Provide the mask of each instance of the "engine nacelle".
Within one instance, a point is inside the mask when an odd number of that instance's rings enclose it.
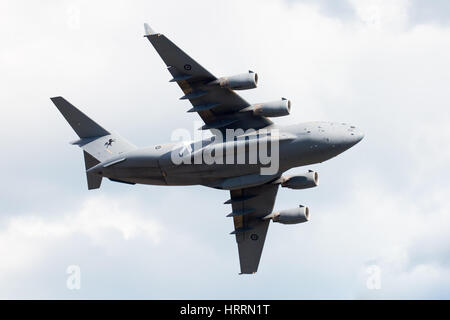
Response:
[[[270,102],[255,105],[251,106],[251,109],[255,115],[260,115],[266,117],[276,117],[285,116],[290,114],[291,106],[291,101],[285,98],[281,98],[283,99]]]
[[[305,222],[309,221],[310,213],[309,208],[301,205],[297,208],[283,210],[269,214],[268,216],[264,217],[264,219],[272,219],[272,221],[284,224],[296,224]]]
[[[252,89],[257,87],[258,77],[257,73],[252,71],[248,71],[250,72],[232,76],[219,78],[218,80],[213,82],[220,84],[218,86],[236,90],[241,90]]]
[[[304,174],[288,176],[284,177],[284,175],[281,179],[281,185],[282,187],[286,187],[292,189],[303,189],[315,187],[319,184],[319,180],[318,173],[310,170],[310,171]]]

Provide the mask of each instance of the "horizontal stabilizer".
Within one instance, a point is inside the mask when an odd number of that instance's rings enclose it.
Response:
[[[79,137],[82,138],[98,137],[103,136],[111,134],[83,113],[62,97],[54,97],[50,99],[55,105]]]
[[[101,184],[102,178],[103,177],[97,174],[91,173],[86,172],[88,188],[90,190],[99,188]],[[85,151],[83,151],[84,158],[86,171],[101,162],[98,160]]]
[[[88,190],[96,189],[100,188],[102,180],[102,176],[92,173],[86,173],[87,176]]]
[[[99,188],[102,181],[102,176],[98,173],[91,169],[100,163],[109,162],[106,166],[110,166],[125,160],[124,154],[137,148],[135,146],[117,134],[107,131],[62,97],[53,97],[52,101],[76,133],[81,138],[71,143],[83,149],[88,188],[89,190]]]

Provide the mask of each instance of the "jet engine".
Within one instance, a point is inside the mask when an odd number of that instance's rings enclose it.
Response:
[[[308,173],[297,175],[287,176],[283,176],[281,179],[281,185],[282,187],[286,187],[292,189],[305,189],[309,188],[316,187],[319,183],[318,173],[314,171],[311,170],[307,172]]]
[[[269,214],[263,219],[272,219],[273,222],[278,222],[284,224],[296,224],[306,222],[309,220],[310,213],[309,208],[301,205],[297,208],[283,210]]]
[[[221,87],[227,88],[235,90],[241,90],[252,89],[257,87],[258,77],[257,73],[252,71],[248,71],[250,72],[232,76],[219,78],[219,79],[213,82],[213,83],[217,84]]]
[[[279,100],[258,104],[250,106],[249,110],[250,110],[256,115],[260,115],[266,117],[276,117],[285,116],[290,114],[291,106],[291,101],[285,98],[281,98],[283,99]]]

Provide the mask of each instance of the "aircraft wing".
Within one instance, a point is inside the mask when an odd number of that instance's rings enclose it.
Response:
[[[272,212],[279,184],[269,183],[254,187],[234,190],[230,191],[232,197],[226,203],[232,203],[232,212],[229,216],[233,217],[235,229],[231,234],[235,234],[238,247],[241,272],[243,274],[251,274],[257,271],[270,221],[261,219]]]
[[[256,130],[272,124],[272,121],[265,117],[254,115],[250,112],[243,112],[239,113],[239,111],[251,105],[232,90],[216,85],[210,83],[218,79],[162,34],[155,32],[145,23],[145,35],[154,47],[165,63],[173,78],[169,81],[178,83],[184,94],[180,99],[189,100],[193,107],[187,112],[197,112],[205,123],[202,129],[217,129],[223,132],[227,129],[235,129],[240,128],[244,130],[251,128]]]

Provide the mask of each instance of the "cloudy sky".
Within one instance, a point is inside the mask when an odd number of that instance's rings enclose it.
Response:
[[[2,48],[0,54],[1,157],[0,212],[0,298],[185,298],[282,299],[450,298],[450,173],[450,125],[450,5],[448,1],[392,0],[333,0],[125,1],[1,1],[0,6]],[[251,102],[269,101],[284,96],[293,101],[292,115],[276,121],[281,124],[315,120],[351,122],[367,134],[361,143],[333,160],[319,165],[291,170],[298,173],[310,168],[320,172],[321,186],[303,191],[281,189],[275,207],[283,210],[303,203],[312,209],[309,223],[290,226],[274,224],[270,227],[258,274],[251,276],[238,276],[239,266],[232,222],[225,217],[230,208],[222,204],[228,197],[227,192],[199,187],[128,186],[105,181],[99,190],[87,191],[81,150],[67,143],[77,137],[48,98],[62,95],[107,128],[115,130],[140,147],[168,141],[176,128],[191,128],[199,116],[185,112],[190,106],[179,99],[181,91],[167,80],[171,79],[161,60],[143,35],[143,21],[162,32],[218,77],[253,70],[260,73],[259,88],[241,94]],[[67,289],[67,267],[80,266],[81,284],[80,290]],[[379,289],[372,289],[373,269],[377,275]]]

